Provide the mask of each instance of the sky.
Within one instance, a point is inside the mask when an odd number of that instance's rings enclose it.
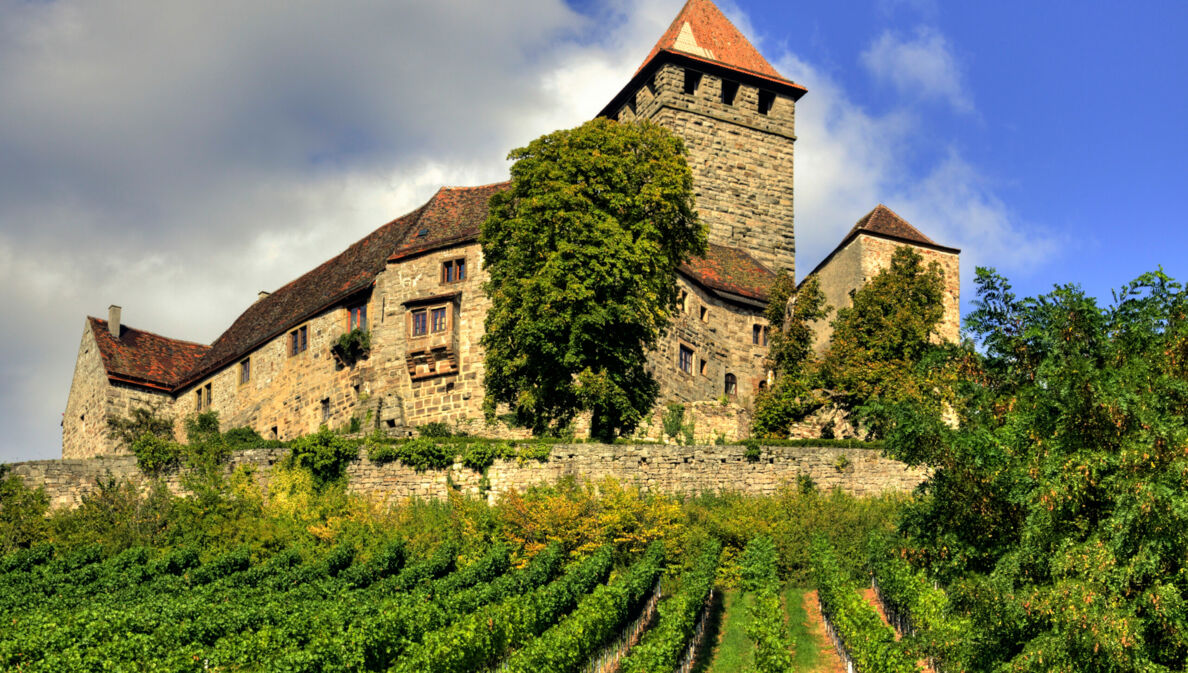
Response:
[[[251,2],[160,3],[154,0],[0,0],[0,316],[0,462],[60,457],[60,425],[86,315],[105,317],[108,304],[122,305],[124,325],[209,344],[264,290],[275,289],[327,259],[382,224],[422,204],[439,186],[484,184],[507,178],[507,152],[551,130],[576,126],[594,116],[627,80],[682,6],[681,0],[338,1],[333,3]],[[1180,2],[1019,1],[949,3],[927,0],[796,1],[724,0],[718,5],[782,74],[809,89],[797,106],[795,197],[798,270],[809,271],[873,205],[884,203],[941,244],[962,248],[962,313],[974,301],[974,266],[995,266],[1023,296],[1048,292],[1055,284],[1076,283],[1108,303],[1113,289],[1160,265],[1173,278],[1188,279],[1188,229],[1179,217],[1188,187],[1188,87],[1188,6]]]

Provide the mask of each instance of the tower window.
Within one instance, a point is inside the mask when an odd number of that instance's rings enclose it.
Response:
[[[322,423],[328,423],[330,416],[330,402],[329,398],[324,398],[321,402],[321,407]]]
[[[702,73],[686,69],[684,75],[684,93],[691,95],[695,94],[702,78]]]
[[[758,112],[762,115],[767,115],[773,107],[775,96],[773,92],[761,90],[760,89],[758,97]]]
[[[768,334],[766,326],[759,324],[753,324],[753,344],[756,345],[766,346],[768,342]]]
[[[705,359],[701,359],[699,365],[699,372],[702,376],[706,374],[707,366],[707,362]]]
[[[736,97],[739,86],[739,83],[727,80],[722,80],[722,85],[721,102],[727,105],[733,105]]]
[[[699,312],[699,316],[701,321],[708,321],[708,310],[706,306],[701,306]]]
[[[239,383],[242,385],[248,383],[251,377],[251,363],[250,358],[240,361],[240,379]]]
[[[737,396],[737,380],[735,375],[731,373],[727,373],[725,376],[725,380],[724,391],[727,396]]]

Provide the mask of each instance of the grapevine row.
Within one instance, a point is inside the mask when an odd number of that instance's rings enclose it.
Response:
[[[921,669],[896,639],[894,631],[881,620],[874,607],[860,596],[857,585],[842,569],[831,545],[822,538],[813,542],[811,563],[822,612],[827,628],[832,630],[840,641],[839,652],[850,659],[859,673],[916,673]]]
[[[789,647],[789,639],[780,598],[780,586],[777,563],[777,553],[773,540],[765,535],[751,539],[744,550],[741,562],[741,569],[744,589],[753,592],[753,600],[749,609],[750,623],[747,628],[747,634],[755,645],[754,656],[756,671],[760,673],[782,673],[792,669],[792,659]]]
[[[624,661],[620,670],[624,673],[650,673],[671,672],[678,666],[681,656],[694,632],[699,615],[703,612],[716,576],[722,548],[719,542],[715,541],[710,543],[698,558],[691,569],[682,575],[680,590],[660,604],[659,618],[655,626],[647,632],[640,643],[634,647]]]
[[[663,567],[664,547],[662,542],[656,541],[651,544],[643,556],[621,577],[611,584],[600,586],[582,599],[575,610],[565,619],[539,636],[509,658],[503,669],[512,673],[538,673],[545,671],[560,673],[572,673],[579,670],[591,655],[623,626],[656,585]]]

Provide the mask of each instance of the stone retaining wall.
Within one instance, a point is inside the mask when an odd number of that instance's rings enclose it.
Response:
[[[569,476],[596,481],[609,477],[650,490],[684,494],[729,491],[768,495],[805,473],[822,489],[838,488],[858,496],[875,495],[886,491],[909,492],[924,479],[927,473],[881,456],[877,450],[824,447],[765,447],[759,461],[748,461],[743,446],[702,446],[573,444],[555,446],[548,461],[499,460],[483,475],[456,463],[451,469],[419,473],[399,463],[377,464],[362,456],[347,468],[349,490],[391,503],[413,498],[443,498],[453,489],[472,495],[485,494],[492,503],[500,494]],[[13,473],[22,477],[31,486],[44,486],[53,508],[74,507],[104,479],[130,480],[148,483],[132,456],[115,456],[91,459],[30,461],[8,465]],[[288,449],[257,449],[234,453],[229,466],[249,466],[261,487],[266,488],[274,466],[287,455]],[[182,492],[179,474],[173,473],[164,478],[171,491]]]

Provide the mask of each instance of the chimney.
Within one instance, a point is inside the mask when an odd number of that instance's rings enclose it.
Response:
[[[108,329],[113,336],[118,339],[120,338],[121,326],[120,322],[121,318],[121,307],[117,305],[110,305],[108,315]]]
[[[258,296],[257,301],[261,300],[269,296],[271,293],[267,291],[262,290],[258,292]]]

